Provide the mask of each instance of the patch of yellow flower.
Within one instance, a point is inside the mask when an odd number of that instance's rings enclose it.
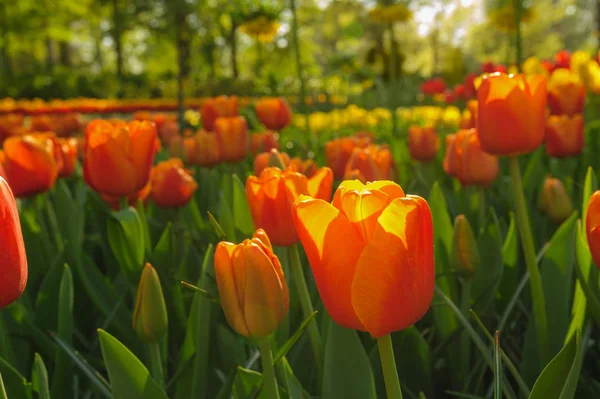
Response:
[[[397,116],[402,120],[412,124],[419,124],[438,128],[442,127],[455,129],[459,128],[462,116],[459,108],[454,106],[447,106],[443,107],[439,106],[413,106],[415,107],[401,108],[397,109]]]
[[[376,126],[385,121],[390,120],[391,116],[390,111],[384,108],[376,108],[372,110],[367,110],[354,105],[349,105],[348,107],[327,112],[314,112],[309,115],[310,130],[317,133],[327,130],[335,130],[346,127],[357,128],[367,128]],[[300,128],[306,128],[306,118],[302,115],[297,114],[294,118],[294,125]]]
[[[271,19],[266,16],[261,16],[245,22],[239,27],[240,31],[252,37],[261,42],[265,43],[272,42],[275,37],[280,26],[280,24],[278,21]]]
[[[368,15],[371,20],[375,22],[380,23],[390,24],[396,22],[401,22],[409,20],[412,16],[411,11],[403,4],[394,4],[392,5],[381,5],[377,6],[370,11]]]

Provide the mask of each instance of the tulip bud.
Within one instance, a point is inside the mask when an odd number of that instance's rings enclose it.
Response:
[[[146,263],[140,279],[133,318],[133,327],[139,338],[145,341],[155,342],[162,338],[167,331],[168,327],[168,315],[159,277],[155,269],[148,263]]]
[[[545,180],[541,194],[540,201],[540,209],[553,221],[559,223],[563,221],[569,217],[573,211],[573,205],[571,199],[567,193],[563,184],[560,180],[548,176]]]
[[[456,217],[454,224],[452,249],[451,252],[451,262],[453,269],[462,273],[468,278],[472,276],[480,266],[480,257],[473,231],[467,218],[461,214]]]
[[[216,249],[214,258],[216,279],[224,312],[229,323],[236,332],[247,337],[260,338],[268,335],[275,331],[283,319],[287,314],[289,306],[289,293],[288,288],[279,259],[273,252],[270,241],[265,232],[259,228],[254,234],[253,238],[237,245],[227,242],[220,242]]]
[[[140,239],[144,236],[144,226],[136,209],[129,207],[113,213],[107,220],[107,231],[109,244],[124,274],[132,281],[137,281],[144,260],[145,248],[144,239]]]
[[[276,149],[272,149],[269,156],[268,165],[270,167],[276,167],[284,171],[285,167],[284,161],[281,155]]]
[[[27,282],[28,272],[26,255],[17,206],[14,197],[8,184],[1,176],[0,178],[0,240],[2,247],[2,256],[0,256],[0,309],[7,306],[16,300],[23,292]]]

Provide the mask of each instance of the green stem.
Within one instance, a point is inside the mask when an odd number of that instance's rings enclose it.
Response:
[[[396,108],[395,96],[396,94],[396,86],[398,63],[397,48],[395,44],[394,36],[393,23],[390,23],[388,27],[390,38],[390,49],[392,56],[390,71],[390,82],[388,94],[389,109],[391,113],[392,121],[392,136],[396,139],[398,132],[398,124],[396,112],[395,108]]]
[[[463,380],[465,379],[471,369],[470,365],[471,355],[470,337],[467,331],[463,331],[460,342],[461,348],[461,353],[462,376]],[[465,317],[470,317],[471,295],[471,285],[470,280],[466,279],[463,282],[463,290],[461,300],[461,311]]]
[[[527,212],[525,199],[522,186],[520,170],[517,156],[513,156],[509,158],[510,171],[515,200],[517,223],[520,233],[521,241],[525,257],[526,265],[530,278],[531,296],[532,294],[534,319],[537,333],[539,351],[541,367],[543,368],[549,360],[549,347],[545,301],[541,276],[540,272],[537,266],[535,250]]]
[[[486,207],[486,189],[483,187],[479,187],[478,192],[479,196],[478,211],[479,209],[478,216],[479,218],[478,223],[478,227],[480,232],[484,230],[485,229]]]
[[[8,399],[8,396],[4,386],[1,374],[0,375],[0,399]]]
[[[303,270],[300,260],[298,248],[298,244],[293,245],[288,247],[288,255],[289,263],[297,291],[303,313],[305,319],[311,316],[314,312]],[[318,370],[321,371],[323,364],[323,352],[321,336],[319,330],[316,320],[312,320],[307,327],[315,358]]]
[[[386,389],[388,399],[402,399],[402,393],[398,376],[392,342],[390,333],[378,338],[377,340],[384,378]]]
[[[124,196],[120,198],[120,208],[121,210],[126,209],[129,207],[128,198],[125,196]]]
[[[150,373],[161,389],[164,389],[164,375],[161,355],[160,344],[159,342],[147,342],[147,348],[150,360]]]
[[[270,342],[268,337],[264,337],[258,340],[258,344],[260,351],[263,369],[264,385],[267,399],[279,399],[279,394],[277,381],[275,375],[274,364],[271,349]]]

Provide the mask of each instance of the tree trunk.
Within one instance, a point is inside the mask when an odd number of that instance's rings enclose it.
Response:
[[[50,74],[52,73],[54,69],[55,59],[54,44],[53,40],[48,37],[45,41],[46,51],[46,68],[48,73]]]
[[[0,44],[0,76],[3,76],[9,79],[13,77],[12,61],[9,54],[9,40],[8,36],[6,2],[0,2],[0,33],[1,37]]]
[[[181,12],[179,6],[175,14],[175,37],[178,60],[178,75],[177,79],[178,87],[178,108],[179,114],[178,116],[180,129],[180,133],[183,133],[184,123],[185,125],[184,116],[185,109],[184,88],[184,79],[188,71],[186,65],[186,41],[184,37],[184,33],[185,15]],[[187,44],[189,48],[189,40],[187,41]]]
[[[600,51],[600,0],[596,0],[596,12],[595,14],[596,18],[596,33],[598,50]]]
[[[237,61],[237,43],[236,34],[238,26],[233,22],[232,27],[230,34],[230,46],[231,54],[232,72],[233,80],[237,80],[239,76]]]
[[[69,67],[72,65],[71,58],[71,53],[69,43],[65,41],[59,41],[59,46],[60,64],[65,67]]]
[[[113,0],[113,28],[112,33],[115,44],[116,58],[116,63],[117,77],[120,82],[123,77],[123,59],[122,38],[123,34],[122,17],[121,11],[119,5],[119,0]]]

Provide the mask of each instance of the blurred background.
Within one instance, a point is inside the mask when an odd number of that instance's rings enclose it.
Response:
[[[514,63],[515,0],[412,0],[408,1],[336,0],[0,0],[0,97],[57,99],[77,97],[115,98],[176,98],[179,78],[187,97],[211,96],[216,94],[283,95],[297,94],[299,90],[297,64],[301,66],[308,95],[361,96],[390,77],[395,64],[397,76],[418,82],[438,75],[450,84],[461,81],[469,71],[479,71],[480,64],[488,61],[509,66]],[[535,55],[541,59],[550,58],[561,49],[597,51],[600,20],[600,0],[519,0],[522,25],[523,59]],[[301,60],[297,62],[294,48],[292,7],[296,8]]]

